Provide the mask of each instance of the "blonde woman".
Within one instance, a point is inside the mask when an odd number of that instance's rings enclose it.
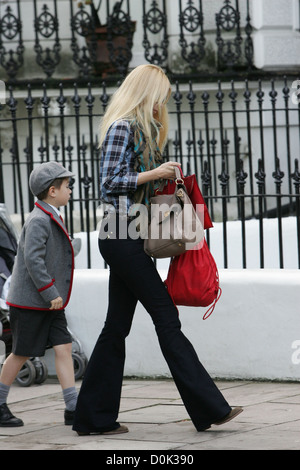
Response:
[[[161,348],[187,411],[197,431],[203,431],[213,424],[220,424],[231,419],[241,412],[241,408],[231,408],[200,362],[191,344],[182,332],[177,309],[173,303],[152,260],[144,251],[142,237],[132,238],[121,233],[121,227],[127,227],[132,221],[131,210],[135,203],[142,203],[146,208],[160,179],[173,179],[175,175],[174,166],[179,164],[175,162],[162,162],[162,153],[168,134],[168,114],[166,105],[171,93],[170,83],[163,70],[156,66],[148,64],[137,67],[130,73],[113,96],[102,121],[100,129],[101,162],[100,175],[101,199],[105,206],[105,216],[103,225],[114,229],[100,230],[99,243],[100,252],[110,268],[108,311],[104,327],[95,346],[84,377],[78,400],[73,429],[81,435],[93,433],[102,434],[114,434],[127,432],[129,428],[116,422],[118,417],[125,357],[125,338],[129,334],[137,302],[141,302],[152,318]]]

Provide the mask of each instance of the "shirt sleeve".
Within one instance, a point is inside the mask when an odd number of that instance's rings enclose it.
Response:
[[[52,278],[47,269],[45,261],[47,240],[49,235],[49,231],[48,224],[41,220],[37,221],[33,218],[26,228],[26,233],[24,245],[24,261],[30,276],[37,289],[45,301],[50,301],[58,297],[59,293],[55,285],[55,279]]]
[[[125,121],[118,121],[112,126],[108,132],[103,145],[103,149],[101,158],[103,159],[102,166],[102,170],[100,176],[100,181],[104,188],[106,194],[124,194],[136,190],[137,186],[138,173],[133,171],[132,150],[129,145],[130,133],[130,124]]]

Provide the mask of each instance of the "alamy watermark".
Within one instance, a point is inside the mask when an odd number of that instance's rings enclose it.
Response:
[[[294,340],[291,346],[291,348],[295,350],[292,355],[291,359],[293,364],[297,365],[300,364],[300,340]]]
[[[119,211],[115,210],[114,206],[110,205],[107,214],[104,218],[99,231],[99,238],[102,240],[110,238],[127,239],[135,239],[140,238],[144,239],[151,238],[152,240],[159,239],[179,239],[183,233],[187,244],[187,249],[195,247],[204,237],[204,204],[197,204],[195,208],[191,204],[187,204],[184,212],[180,203],[175,203],[170,207],[167,203],[157,204],[151,204],[149,209],[144,204],[131,204],[127,214],[127,207],[128,201],[126,196],[120,196],[118,200]],[[196,213],[196,218],[191,217],[194,210]]]
[[[293,81],[292,85],[292,89],[297,89],[292,93],[291,97],[292,103],[296,105],[300,103],[300,79]]]
[[[5,81],[4,83],[1,79],[0,81],[0,105],[5,105],[6,103],[6,90]]]

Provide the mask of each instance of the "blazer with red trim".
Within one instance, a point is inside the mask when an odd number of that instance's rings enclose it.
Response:
[[[35,207],[26,220],[21,233],[16,257],[13,269],[7,301],[8,305],[22,308],[44,310],[49,310],[51,301],[61,295],[64,309],[68,303],[72,289],[74,266],[74,254],[71,240],[64,224],[55,211],[47,204],[42,201],[36,201]]]

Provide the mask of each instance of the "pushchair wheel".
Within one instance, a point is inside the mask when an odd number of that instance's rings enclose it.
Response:
[[[36,384],[40,384],[44,382],[48,377],[48,369],[46,363],[41,359],[37,357],[31,360],[35,368],[36,372],[36,376],[34,381]]]
[[[21,369],[18,375],[17,376],[16,381],[20,386],[24,387],[28,387],[35,381],[36,377],[36,370],[33,364],[30,360],[27,360]]]
[[[86,367],[86,359],[80,355],[76,353],[73,352],[72,355],[73,362],[74,368],[75,380],[76,380],[80,379],[83,375]]]

